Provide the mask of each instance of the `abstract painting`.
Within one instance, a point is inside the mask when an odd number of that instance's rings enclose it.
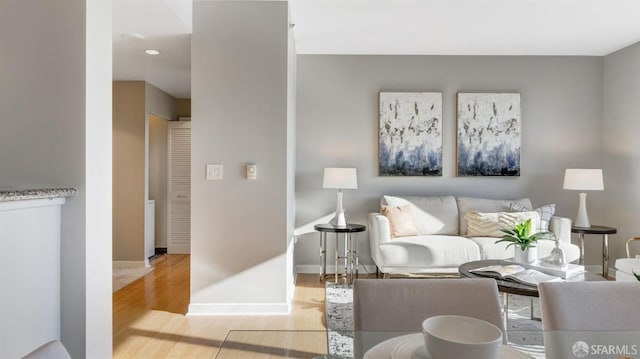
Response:
[[[457,104],[457,147],[458,176],[520,176],[521,118],[520,93],[458,93]]]
[[[438,92],[406,93],[394,92],[380,92],[379,131],[379,172],[381,176],[442,176],[442,93]]]

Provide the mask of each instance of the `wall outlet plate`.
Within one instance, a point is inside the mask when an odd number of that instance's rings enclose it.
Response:
[[[206,167],[206,179],[209,180],[222,180],[223,178],[223,165],[221,164],[207,164]]]

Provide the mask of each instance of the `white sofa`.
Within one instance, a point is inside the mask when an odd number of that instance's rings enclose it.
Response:
[[[631,254],[630,244],[635,241],[640,241],[640,237],[633,237],[626,241],[626,250],[627,258],[620,258],[615,261],[616,275],[616,281],[638,281],[634,274],[635,273],[640,274],[640,258],[637,254],[634,259]]]
[[[506,243],[494,243],[500,238],[492,237],[467,237],[467,222],[464,215],[469,211],[475,211],[488,213],[499,212],[511,212],[511,205],[516,202],[529,209],[533,208],[529,199],[501,200],[449,196],[435,197],[418,196],[406,197],[382,196],[381,205],[398,206],[410,205],[418,235],[392,238],[388,218],[380,213],[370,213],[368,219],[371,256],[379,270],[386,276],[392,274],[433,273],[457,273],[459,266],[465,262],[487,259],[507,259],[513,257],[513,246],[506,248]],[[553,216],[548,229],[556,234],[569,262],[574,262],[580,258],[580,250],[578,246],[571,243],[571,219]],[[555,242],[551,240],[542,240],[537,242],[538,259],[547,256],[555,246]]]

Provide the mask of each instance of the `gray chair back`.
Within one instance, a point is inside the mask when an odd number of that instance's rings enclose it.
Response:
[[[543,283],[539,285],[539,289],[546,356],[549,359],[575,357],[578,350],[587,351],[592,354],[600,348],[608,349],[612,346],[620,349],[622,354],[625,350],[632,350],[632,344],[637,346],[640,335],[640,311],[638,307],[638,300],[640,296],[640,282],[595,282],[563,282]]]
[[[354,325],[354,356],[360,358],[367,350],[383,340],[406,333],[422,332],[422,322],[427,318],[438,315],[457,315],[473,317],[492,323],[504,331],[500,306],[500,298],[495,280],[487,278],[468,279],[358,279],[354,281],[353,303]]]

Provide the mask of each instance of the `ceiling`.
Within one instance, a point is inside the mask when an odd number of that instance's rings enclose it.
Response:
[[[640,0],[289,0],[297,54],[399,54],[432,55],[566,55],[603,56],[634,43],[640,41]],[[144,80],[179,98],[190,98],[190,66],[191,0],[114,0],[113,17],[113,75],[115,80]],[[144,50],[149,48],[158,49],[162,53],[157,56],[145,55]]]

